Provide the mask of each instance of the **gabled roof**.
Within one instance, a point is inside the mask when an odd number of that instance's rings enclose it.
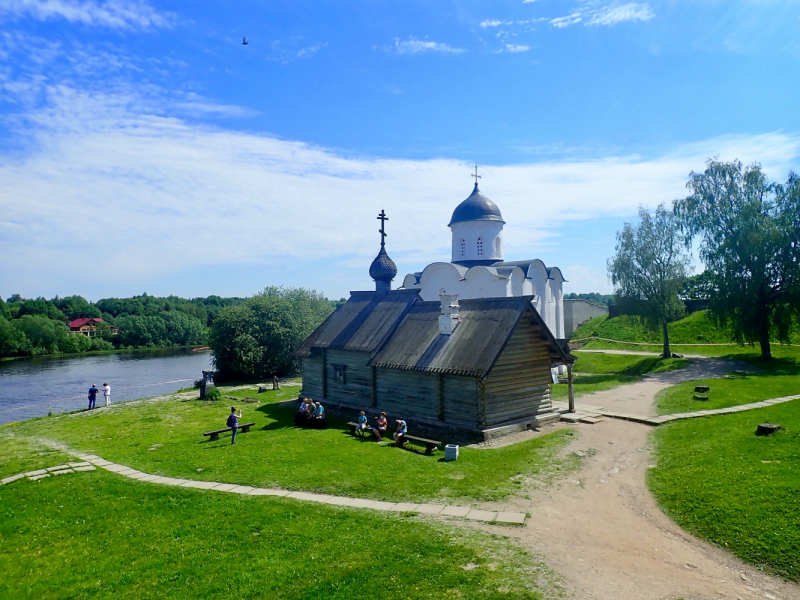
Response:
[[[373,292],[351,292],[350,298],[324,321],[305,341],[295,352],[296,356],[307,357],[324,348],[369,352],[373,352],[393,329],[412,304],[418,297],[418,290],[391,290],[384,294]]]
[[[482,377],[488,374],[523,315],[529,314],[535,319],[551,346],[550,353],[567,363],[574,360],[553,336],[531,303],[532,295],[521,297],[474,299],[459,301],[460,323],[451,336],[440,334],[438,322],[440,311],[440,302],[415,302],[394,332],[375,355],[370,364],[376,367],[423,371]]]
[[[73,320],[69,324],[69,328],[79,328],[85,325],[98,322],[103,322],[103,318],[81,318]]]

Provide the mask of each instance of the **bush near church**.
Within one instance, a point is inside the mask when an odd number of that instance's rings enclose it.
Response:
[[[297,288],[270,287],[239,305],[223,309],[215,319],[210,337],[210,344],[218,374],[215,381],[250,380],[291,375],[297,371],[298,365],[293,352],[306,338],[335,308],[337,304],[316,291]]]

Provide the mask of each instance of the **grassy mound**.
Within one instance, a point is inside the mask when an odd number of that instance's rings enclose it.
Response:
[[[458,462],[443,462],[441,451],[426,457],[423,448],[399,449],[391,441],[380,444],[370,439],[350,436],[345,422],[333,419],[328,430],[312,430],[293,427],[294,407],[275,406],[275,402],[292,397],[298,389],[258,394],[261,404],[245,403],[245,396],[254,396],[252,391],[226,392],[222,395],[239,398],[243,401],[201,402],[197,400],[129,403],[102,410],[34,420],[0,429],[0,444],[5,444],[7,437],[46,438],[152,474],[265,487],[272,487],[392,501],[467,500],[496,500],[518,492],[524,479],[535,476],[539,480],[572,467],[572,458],[557,459],[558,450],[570,439],[571,430],[561,430],[524,442],[496,449],[462,448]],[[223,427],[231,404],[244,408],[243,422],[256,422],[251,432],[237,436],[237,444],[231,447],[229,434],[212,443],[202,433]]]
[[[579,339],[593,336],[627,342],[644,342],[656,344],[663,343],[661,332],[648,329],[641,318],[633,316],[624,315],[612,318],[605,316],[597,317],[581,325],[572,335],[572,339]],[[718,327],[711,319],[708,311],[698,311],[668,325],[671,344],[680,344],[731,343],[730,329]]]
[[[800,488],[800,400],[772,407],[729,415],[675,422],[658,428],[654,433],[657,468],[649,470],[648,484],[667,514],[688,531],[732,551],[746,561],[795,581],[800,579]],[[785,430],[767,437],[755,437],[756,425],[762,422],[780,423]]]
[[[132,481],[103,470],[45,479],[37,482],[21,481],[0,487],[0,501],[5,517],[0,522],[0,597],[5,599],[30,598],[206,599],[253,598],[356,600],[383,597],[417,599],[454,598],[534,600],[542,597],[536,588],[551,576],[542,565],[503,538],[454,529],[416,517],[317,505],[287,499],[243,496],[171,487]]]

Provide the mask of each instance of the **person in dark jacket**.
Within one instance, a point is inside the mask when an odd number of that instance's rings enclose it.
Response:
[[[96,386],[96,384],[92,384],[92,386],[88,392],[88,403],[89,401],[88,409],[95,409],[96,398],[99,390]]]
[[[240,409],[237,415],[235,407],[231,407],[231,412],[228,418],[227,423],[227,427],[230,427],[232,430],[232,445],[236,443],[235,440],[239,425],[239,420],[242,416],[242,412]]]

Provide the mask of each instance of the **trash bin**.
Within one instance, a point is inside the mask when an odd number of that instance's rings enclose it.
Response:
[[[456,461],[458,457],[459,451],[459,446],[454,444],[447,444],[445,447],[445,461]]]

